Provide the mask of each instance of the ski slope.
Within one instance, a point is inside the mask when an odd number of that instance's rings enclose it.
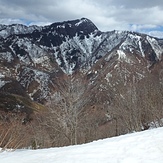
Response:
[[[5,151],[0,153],[0,163],[163,163],[163,128],[159,128],[136,133],[129,134],[121,136],[95,141],[87,144],[72,146],[56,148],[45,149],[31,150],[17,150],[13,152]]]

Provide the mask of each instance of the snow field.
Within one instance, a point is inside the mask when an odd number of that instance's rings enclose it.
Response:
[[[13,152],[9,152],[7,151],[0,153],[0,163],[163,163],[163,128],[159,128],[136,133],[129,134],[121,136],[100,140],[85,144],[81,145],[72,146],[56,148],[45,149],[33,150],[17,150]]]

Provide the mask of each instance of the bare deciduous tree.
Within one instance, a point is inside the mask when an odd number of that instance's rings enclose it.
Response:
[[[78,78],[78,79],[71,77],[73,76],[68,76],[67,80],[62,83],[58,83],[58,90],[51,98],[48,103],[49,113],[48,124],[50,128],[51,127],[53,126],[54,140],[57,132],[60,135],[64,136],[67,140],[68,142],[65,144],[78,144],[79,129],[80,121],[80,116],[83,111],[89,100],[89,98],[85,96],[87,86],[83,78]]]

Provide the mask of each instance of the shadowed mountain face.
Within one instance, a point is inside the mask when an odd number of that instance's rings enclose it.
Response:
[[[87,83],[86,96],[90,96],[92,93],[98,96],[93,98],[96,102],[99,98],[103,102],[104,96],[108,91],[105,86],[112,88],[119,84],[126,85],[130,83],[139,82],[144,79],[150,74],[154,75],[156,80],[162,82],[163,76],[162,60],[163,56],[163,40],[159,39],[143,34],[125,31],[120,31],[100,32],[97,28],[91,21],[85,18],[76,20],[54,23],[48,26],[41,27],[35,26],[28,27],[23,25],[16,24],[10,25],[0,25],[0,91],[5,95],[12,94],[27,98],[32,101],[35,101],[44,104],[58,91],[60,91],[68,80],[83,80]],[[16,101],[14,105],[17,105]],[[4,104],[3,107],[7,107]]]

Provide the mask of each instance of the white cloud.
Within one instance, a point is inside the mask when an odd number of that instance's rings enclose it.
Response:
[[[153,29],[157,28],[157,25],[147,24],[142,24],[144,25],[140,24],[134,24],[132,25],[131,25],[130,29],[133,31],[143,31],[147,29]]]
[[[147,32],[147,34],[158,38],[163,38],[163,31],[149,31],[151,32]]]
[[[46,26],[52,24],[54,22],[44,22],[46,21],[42,22],[38,22],[37,21],[33,22],[29,22],[28,24],[25,25],[30,26],[34,25],[41,26]]]
[[[24,24],[24,21],[23,21],[19,19],[0,19],[0,24],[6,24],[4,25],[15,24]]]

